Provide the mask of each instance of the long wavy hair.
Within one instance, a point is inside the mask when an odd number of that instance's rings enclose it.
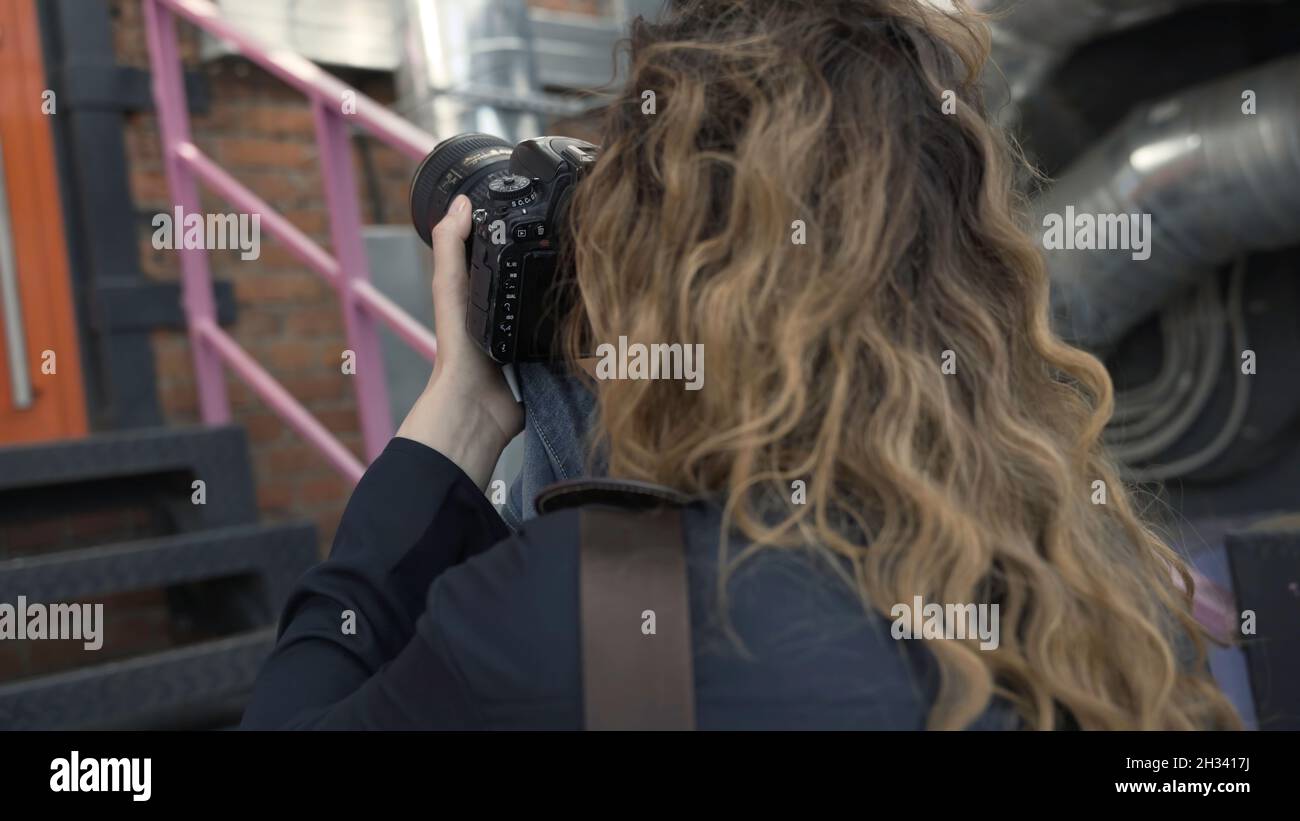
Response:
[[[633,24],[628,80],[605,114],[602,157],[575,194],[573,255],[581,304],[566,324],[570,357],[584,342],[702,343],[707,367],[702,391],[668,380],[602,381],[597,432],[612,474],[662,483],[725,505],[721,594],[734,567],[757,551],[808,548],[829,552],[865,605],[887,617],[898,602],[998,603],[1001,645],[982,652],[977,639],[927,642],[942,675],[927,725],[961,729],[981,715],[996,695],[1007,700],[1029,728],[1197,728],[1238,726],[1233,708],[1205,672],[1205,640],[1189,609],[1192,583],[1180,558],[1144,526],[1099,437],[1112,410],[1112,384],[1100,361],[1054,336],[1048,322],[1048,282],[1040,252],[1023,227],[1024,199],[1013,192],[1021,155],[984,112],[978,79],[988,55],[987,22],[960,3],[946,11],[921,0],[684,0],[658,24]],[[732,551],[726,533],[744,534],[743,548]],[[805,482],[806,504],[792,501],[798,481]]]

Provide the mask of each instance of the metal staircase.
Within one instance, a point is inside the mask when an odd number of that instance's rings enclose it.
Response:
[[[154,652],[93,662],[75,669],[31,675],[0,683],[0,729],[225,727],[236,721],[261,663],[272,646],[279,610],[293,582],[318,559],[315,529],[311,523],[259,524],[246,438],[241,427],[225,426],[187,429],[159,429],[100,434],[80,440],[0,448],[0,527],[54,514],[72,517],[116,506],[128,497],[151,512],[152,536],[52,551],[0,544],[0,602],[87,602],[134,591],[164,591],[172,642]],[[204,504],[194,504],[195,481],[203,482]]]

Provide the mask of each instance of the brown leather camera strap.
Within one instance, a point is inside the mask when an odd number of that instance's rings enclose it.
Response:
[[[690,730],[696,727],[691,632],[685,551],[680,510],[665,505],[637,512],[602,506],[585,506],[580,509],[580,606],[585,725],[588,730]]]

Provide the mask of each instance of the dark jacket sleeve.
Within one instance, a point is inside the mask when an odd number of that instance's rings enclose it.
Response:
[[[291,593],[282,616],[277,644],[260,674],[243,721],[244,728],[398,729],[471,727],[477,722],[470,695],[437,630],[417,630],[432,582],[447,569],[511,536],[507,527],[476,485],[453,462],[421,443],[395,437],[365,473],[346,507],[329,558],[305,574]]]

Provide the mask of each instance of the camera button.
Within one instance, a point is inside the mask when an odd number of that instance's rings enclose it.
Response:
[[[521,241],[544,238],[548,233],[545,222],[539,221],[533,221],[516,226],[513,233],[514,239]]]

